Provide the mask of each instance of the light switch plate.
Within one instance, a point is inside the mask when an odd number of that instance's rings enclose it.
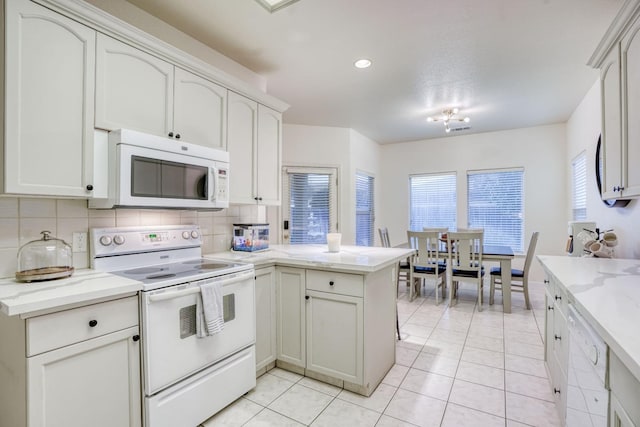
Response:
[[[73,232],[73,236],[72,249],[73,252],[87,252],[87,240],[88,232]]]

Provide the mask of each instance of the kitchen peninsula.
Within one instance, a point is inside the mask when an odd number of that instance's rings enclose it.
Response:
[[[77,271],[72,277],[47,282],[19,283],[10,278],[0,279],[0,330],[4,343],[0,348],[0,425],[24,425],[27,417],[45,416],[44,404],[51,410],[72,411],[68,406],[71,401],[79,419],[86,420],[110,407],[118,414],[118,425],[141,425],[140,327],[137,292],[142,289],[142,283],[107,273],[86,269]],[[209,254],[212,258],[249,262],[256,265],[256,367],[264,370],[277,365],[369,396],[395,362],[396,287],[397,263],[411,254],[413,250],[364,247],[343,247],[339,253],[326,253],[326,245],[302,245],[298,246],[275,246],[269,251],[257,254],[228,252]],[[58,366],[62,375],[44,383],[44,366]],[[89,389],[100,392],[101,399],[85,392]],[[78,400],[89,402],[79,409]],[[91,369],[96,363],[106,369]]]
[[[366,396],[371,394],[395,362],[395,344],[397,263],[411,255],[415,251],[408,249],[351,246],[342,246],[338,253],[328,253],[326,245],[274,245],[267,251],[255,253],[229,252],[209,254],[215,258],[254,263],[256,270],[256,366],[258,374],[276,366],[327,382]]]

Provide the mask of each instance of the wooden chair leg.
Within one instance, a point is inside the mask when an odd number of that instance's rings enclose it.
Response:
[[[491,275],[490,276],[490,295],[489,304],[492,305],[494,304],[495,284],[495,276]]]
[[[530,311],[531,307],[528,290],[528,281],[527,277],[524,277],[523,280],[523,291],[525,299],[526,309]]]
[[[399,325],[399,319],[397,305],[396,303],[396,326],[398,339],[400,342],[401,338],[401,337]]]

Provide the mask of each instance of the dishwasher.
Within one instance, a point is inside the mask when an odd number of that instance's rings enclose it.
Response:
[[[607,365],[607,346],[605,342],[580,314],[573,304],[569,304],[568,319],[569,343],[568,380],[566,423],[566,427],[606,427],[607,423],[609,392],[606,387],[605,380]]]

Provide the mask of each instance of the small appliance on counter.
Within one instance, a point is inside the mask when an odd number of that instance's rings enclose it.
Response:
[[[596,223],[592,221],[569,221],[568,226],[568,231],[569,237],[566,250],[570,256],[577,257],[588,255],[589,251],[585,249],[592,243],[598,239],[598,230],[596,227]]]
[[[234,225],[232,250],[236,251],[251,252],[266,250],[269,248],[269,224],[245,223],[232,224]]]
[[[23,245],[18,252],[18,270],[15,275],[16,280],[23,282],[42,281],[68,277],[72,275],[74,271],[72,256],[72,248],[64,240],[55,238],[50,236],[51,231],[42,231],[43,238],[31,241]]]

